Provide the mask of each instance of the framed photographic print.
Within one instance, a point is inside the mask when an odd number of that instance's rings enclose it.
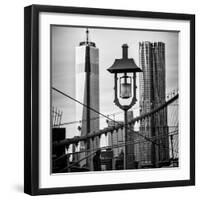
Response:
[[[25,58],[25,115],[24,122],[25,126],[24,137],[24,192],[33,195],[67,193],[133,189],[195,185],[195,16],[190,14],[182,14],[88,8],[32,5],[25,8],[24,46]]]

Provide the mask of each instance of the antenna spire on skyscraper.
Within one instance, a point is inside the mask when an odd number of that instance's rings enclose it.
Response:
[[[89,31],[87,27],[86,29],[86,40],[85,40],[82,42],[80,42],[80,46],[84,45],[92,47],[95,47],[96,46],[94,42],[89,41],[90,37],[89,39]]]
[[[89,32],[88,28],[86,28],[86,42],[88,45]]]

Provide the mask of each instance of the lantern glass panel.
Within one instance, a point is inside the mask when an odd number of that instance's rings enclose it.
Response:
[[[131,77],[127,76],[124,76],[120,78],[120,96],[122,99],[126,99],[131,97],[132,96],[132,92],[131,92],[132,90]]]

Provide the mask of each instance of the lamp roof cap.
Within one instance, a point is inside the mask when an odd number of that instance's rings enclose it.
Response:
[[[133,58],[128,58],[128,46],[127,44],[123,44],[122,47],[122,55],[123,55],[122,59],[115,59],[114,63],[113,64],[110,68],[106,69],[111,73],[120,73],[137,72],[142,72],[142,71],[136,64]]]

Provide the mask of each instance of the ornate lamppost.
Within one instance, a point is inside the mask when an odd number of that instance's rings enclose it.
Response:
[[[135,63],[134,59],[132,58],[128,58],[128,45],[123,43],[122,48],[122,59],[115,59],[114,63],[111,67],[107,69],[110,73],[114,73],[114,91],[115,93],[114,98],[114,102],[120,109],[124,110],[124,118],[125,142],[124,163],[124,169],[127,169],[127,157],[126,159],[127,153],[127,141],[128,125],[127,112],[136,102],[137,101],[136,96],[136,87],[137,89],[136,82],[136,73],[138,72],[142,72],[142,71]],[[119,100],[118,96],[118,92],[121,99],[130,99],[132,96],[132,99],[128,105],[122,105]],[[131,72],[132,76],[127,74],[129,73],[130,74]],[[120,75],[120,78],[118,78],[118,75]],[[119,89],[118,86],[118,82],[119,84]]]

